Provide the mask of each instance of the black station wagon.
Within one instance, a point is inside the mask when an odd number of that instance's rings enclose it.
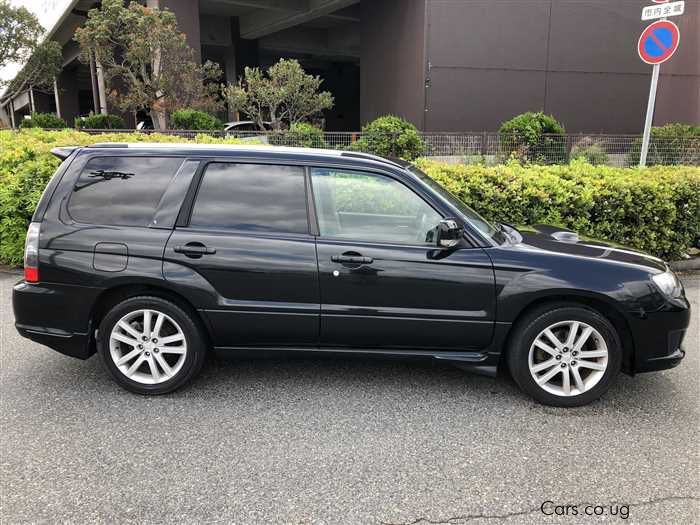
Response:
[[[411,164],[358,153],[284,148],[195,145],[109,144],[53,150],[63,161],[43,194],[26,236],[25,279],[14,287],[13,300],[17,329],[24,336],[70,356],[85,359],[98,352],[112,376],[126,389],[145,395],[172,392],[198,373],[209,350],[222,354],[296,352],[435,359],[494,376],[499,368],[508,370],[520,388],[542,403],[560,406],[583,405],[603,395],[620,371],[631,374],[674,367],[683,359],[682,341],[691,314],[680,282],[663,261],[646,254],[580,238],[575,232],[544,226],[521,228],[486,221]]]

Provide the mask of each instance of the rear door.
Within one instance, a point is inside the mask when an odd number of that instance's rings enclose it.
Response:
[[[191,209],[183,210],[177,226],[167,244],[164,259],[166,279],[179,279],[180,285],[195,279],[203,279],[213,292],[197,305],[204,313],[211,324],[215,346],[222,348],[278,346],[300,347],[317,346],[320,309],[317,266],[314,236],[310,236],[304,168],[297,166],[213,161],[205,165]]]

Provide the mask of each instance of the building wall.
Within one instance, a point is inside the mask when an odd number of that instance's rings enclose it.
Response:
[[[639,133],[641,129],[648,93],[651,68],[639,60],[636,51],[637,40],[646,23],[640,21],[641,9],[650,0],[427,0],[427,56],[430,84],[426,101],[425,130],[433,131],[496,130],[502,121],[518,113],[543,110],[556,116],[571,132]],[[668,64],[662,68],[656,124],[672,121],[699,122],[698,99],[700,95],[700,62],[698,20],[700,2],[692,0],[686,3],[687,15],[675,18],[682,30],[681,48]]]
[[[424,48],[425,0],[363,0],[361,4],[361,21],[360,96],[360,117],[363,124],[383,114],[392,113],[405,118],[422,128],[423,124],[425,100],[425,61]]]

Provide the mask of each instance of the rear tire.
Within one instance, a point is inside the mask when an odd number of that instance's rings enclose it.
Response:
[[[140,296],[124,300],[110,309],[100,323],[97,344],[103,363],[117,383],[131,392],[147,395],[165,394],[180,388],[198,374],[202,367],[207,351],[206,338],[198,324],[185,310],[176,304],[163,298],[151,296]]]
[[[527,315],[515,326],[507,352],[507,360],[512,377],[521,389],[542,404],[559,407],[572,407],[585,405],[599,398],[610,388],[620,371],[622,360],[622,349],[618,335],[612,324],[604,317],[592,309],[579,305],[559,303],[535,310]]]

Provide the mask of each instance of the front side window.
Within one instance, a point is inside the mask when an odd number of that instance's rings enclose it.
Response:
[[[90,224],[130,226],[148,226],[153,216],[160,199],[182,163],[183,158],[153,157],[96,157],[89,160],[80,175],[74,187],[68,206],[69,213],[75,221]]]
[[[192,211],[190,226],[208,229],[221,229],[248,232],[308,233],[308,225],[304,176],[303,168],[292,166],[222,163],[210,163],[205,170]]]
[[[429,243],[433,233],[442,218],[435,210],[416,194],[401,183],[388,177],[368,173],[329,168],[313,168],[312,173],[312,182],[320,232],[320,236],[367,241],[418,244]]]

